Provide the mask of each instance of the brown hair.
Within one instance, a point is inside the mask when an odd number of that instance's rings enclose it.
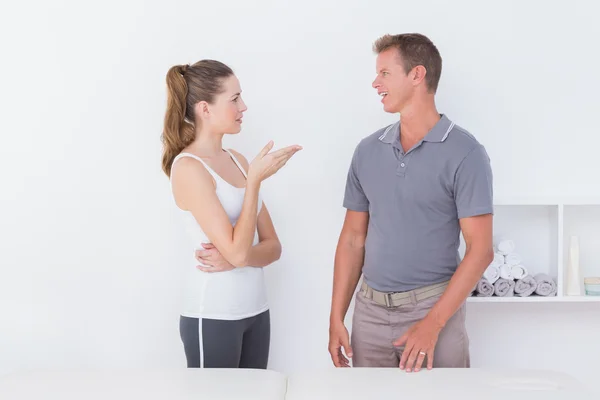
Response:
[[[416,66],[421,65],[426,69],[425,81],[429,92],[435,93],[437,90],[442,68],[442,60],[438,50],[431,40],[422,34],[414,33],[405,33],[407,34],[385,35],[376,40],[373,46],[373,50],[378,54],[385,51],[390,48],[396,48],[402,58],[404,67],[406,74]]]
[[[161,139],[163,143],[162,168],[165,174],[170,177],[172,161],[182,150],[193,142],[195,138],[195,122],[194,107],[200,101],[212,103],[216,95],[222,92],[222,84],[224,79],[234,74],[231,68],[221,62],[213,60],[201,60],[192,65],[177,65],[170,68],[166,76],[167,90],[167,107],[164,119],[164,126]]]

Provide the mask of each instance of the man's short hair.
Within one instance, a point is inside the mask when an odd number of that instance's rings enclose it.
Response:
[[[438,50],[431,40],[424,35],[416,33],[407,33],[392,35],[386,34],[375,41],[373,48],[374,52],[378,54],[383,52],[391,48],[397,49],[403,61],[403,65],[406,73],[410,72],[415,66],[422,65],[426,70],[425,80],[429,92],[434,93],[437,91],[442,69],[442,60]]]

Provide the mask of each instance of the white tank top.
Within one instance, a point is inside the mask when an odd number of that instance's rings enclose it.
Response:
[[[188,240],[189,252],[189,261],[184,264],[183,301],[181,315],[188,317],[230,320],[240,319],[254,316],[268,309],[266,290],[262,268],[248,266],[223,272],[209,273],[201,271],[196,267],[201,264],[195,257],[195,250],[203,249],[201,244],[210,242],[206,235],[190,211],[183,210],[176,206],[180,212]],[[216,193],[233,227],[241,212],[246,188],[238,188],[230,184],[213,171],[201,158],[189,153],[181,153],[174,159],[173,164],[183,157],[190,157],[201,162],[216,181]],[[245,170],[231,152],[227,151],[242,173],[247,177]],[[262,200],[259,192],[257,214],[262,206]],[[254,244],[258,244],[258,236],[256,230]]]

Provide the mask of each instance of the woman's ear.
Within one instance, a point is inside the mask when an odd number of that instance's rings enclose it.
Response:
[[[208,103],[205,101],[199,101],[195,106],[194,112],[196,117],[202,119],[200,120],[208,119],[210,115],[210,111]]]

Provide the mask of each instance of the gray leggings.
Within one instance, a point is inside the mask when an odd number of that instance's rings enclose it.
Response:
[[[221,320],[180,317],[180,334],[184,347],[188,368],[243,368],[266,369],[269,355],[270,339],[270,314],[268,310],[258,315],[240,320]]]

